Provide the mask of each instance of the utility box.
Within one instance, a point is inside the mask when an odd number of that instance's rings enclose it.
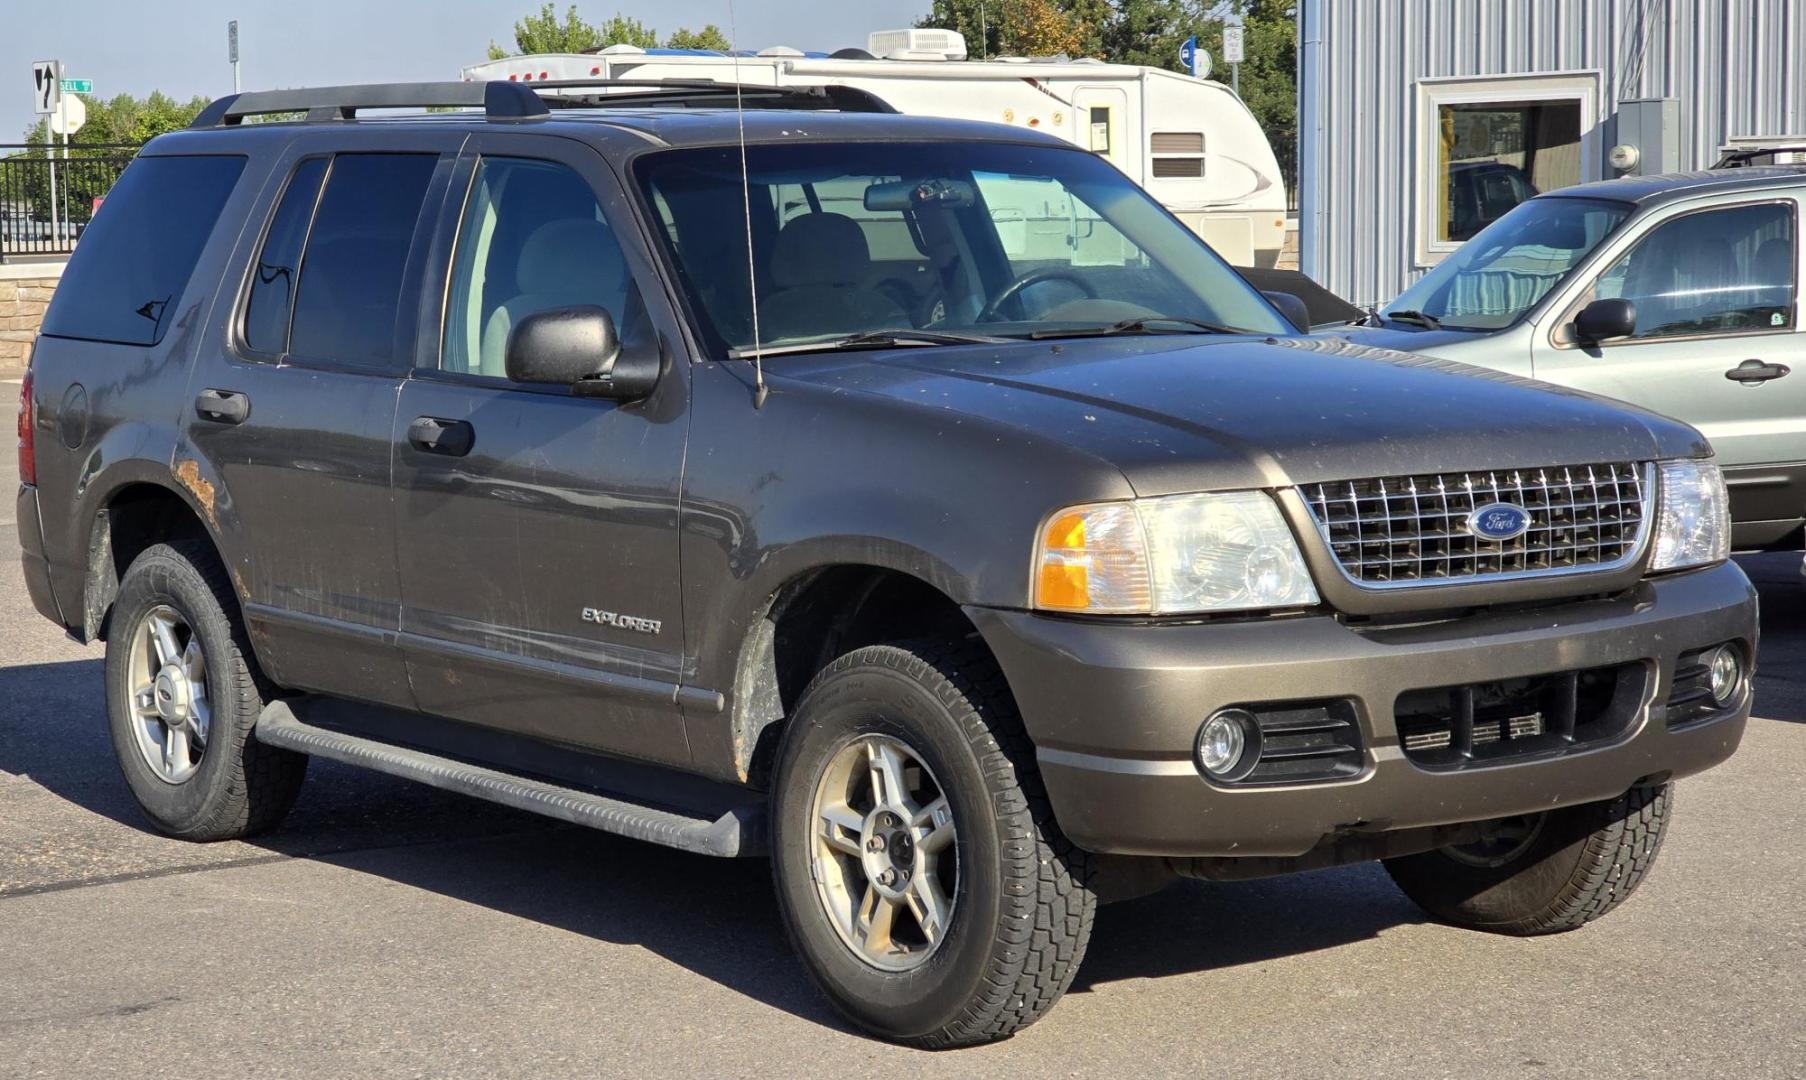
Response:
[[[1618,175],[1649,175],[1681,171],[1681,155],[1678,98],[1651,98],[1620,101],[1615,118],[1613,144],[1608,152],[1608,164]]]

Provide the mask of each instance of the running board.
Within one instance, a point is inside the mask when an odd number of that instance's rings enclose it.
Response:
[[[754,805],[731,808],[712,821],[525,776],[516,775],[438,755],[312,725],[298,718],[285,700],[270,702],[259,716],[254,735],[263,743],[309,755],[335,760],[599,830],[699,854],[727,857],[756,854],[762,850],[762,815]]]

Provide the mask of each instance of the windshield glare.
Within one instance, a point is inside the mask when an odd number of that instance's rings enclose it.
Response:
[[[659,222],[692,307],[723,349],[750,351],[755,342],[754,311],[748,286],[747,201],[757,286],[757,338],[762,348],[821,342],[877,331],[921,331],[1023,337],[1035,332],[1079,331],[1161,316],[1227,326],[1262,334],[1296,333],[1250,285],[1113,166],[1083,151],[1002,144],[816,143],[748,147],[744,194],[740,153],[732,146],[663,152],[642,158],[636,173]],[[1149,331],[1198,332],[1196,327],[1155,322]]]
[[[1433,317],[1446,329],[1494,330],[1514,324],[1596,248],[1631,213],[1631,205],[1619,202],[1556,196],[1535,198],[1518,205],[1448,256],[1382,311],[1383,317],[1394,312],[1417,312]]]

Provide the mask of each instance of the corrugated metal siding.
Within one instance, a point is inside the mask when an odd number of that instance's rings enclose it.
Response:
[[[1730,135],[1806,134],[1806,0],[1304,0],[1302,32],[1320,37],[1319,86],[1311,86],[1311,49],[1301,50],[1301,185],[1301,249],[1305,269],[1331,290],[1361,305],[1389,300],[1414,280],[1414,112],[1418,79],[1438,77],[1599,70],[1604,78],[1598,123],[1606,123],[1620,100],[1661,97],[1679,99],[1683,170],[1709,166]]]

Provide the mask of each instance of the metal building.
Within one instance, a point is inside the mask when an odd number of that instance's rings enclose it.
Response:
[[[1598,178],[1710,167],[1738,137],[1791,135],[1806,144],[1806,0],[1300,0],[1300,266],[1332,291],[1363,305],[1387,301],[1467,237],[1530,193]]]

